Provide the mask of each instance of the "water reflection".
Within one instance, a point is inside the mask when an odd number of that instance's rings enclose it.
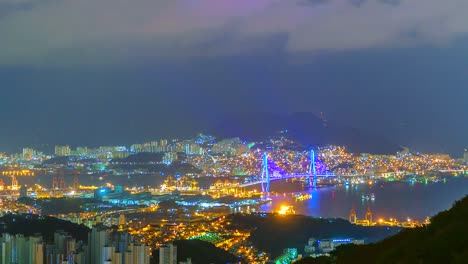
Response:
[[[422,221],[428,216],[432,216],[438,212],[450,208],[454,201],[461,199],[463,196],[468,195],[468,178],[456,178],[449,180],[435,183],[429,182],[420,183],[396,182],[384,183],[374,182],[370,184],[341,186],[315,189],[304,189],[300,186],[295,186],[291,187],[291,183],[281,183],[275,182],[272,186],[272,190],[281,193],[277,195],[270,195],[272,203],[261,206],[260,211],[275,211],[282,205],[293,205],[296,213],[319,217],[338,217],[347,219],[351,208],[355,207],[358,218],[363,218],[368,207],[376,218],[395,218],[399,219],[414,218]],[[293,194],[306,193],[313,195],[310,199],[302,200],[296,200]]]

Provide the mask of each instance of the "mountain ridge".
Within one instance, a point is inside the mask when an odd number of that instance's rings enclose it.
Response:
[[[218,117],[208,130],[220,138],[239,137],[245,140],[260,141],[268,138],[280,131],[287,131],[286,136],[291,139],[298,141],[308,147],[322,146],[331,144],[347,146],[351,152],[385,154],[393,154],[400,149],[399,145],[388,140],[384,137],[332,122],[324,120],[309,112],[298,112],[287,114],[277,114],[260,112],[256,113],[225,114]]]

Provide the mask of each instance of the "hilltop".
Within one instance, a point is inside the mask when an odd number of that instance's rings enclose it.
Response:
[[[41,216],[30,214],[7,214],[0,218],[1,228],[0,233],[21,234],[29,236],[39,233],[44,237],[45,241],[52,242],[56,231],[61,230],[73,235],[73,237],[80,241],[87,241],[89,229],[85,226],[76,224],[71,222],[48,216]]]
[[[389,228],[381,226],[369,227],[354,225],[348,221],[343,219],[327,218],[319,218],[301,215],[253,214],[235,214],[229,216],[229,220],[235,229],[248,229],[253,230],[249,240],[255,247],[262,251],[270,253],[272,258],[279,256],[285,248],[298,248],[301,254],[309,238],[323,239],[337,237],[352,237],[358,239],[363,239],[369,242],[379,241],[387,237],[394,235],[399,232],[402,228],[395,227]]]
[[[289,114],[259,113],[248,113],[226,114],[222,115],[216,120],[211,122],[207,125],[208,131],[220,137],[239,137],[246,140],[259,141],[264,140],[281,131],[287,131],[284,135],[290,139],[299,142],[305,146],[320,146],[332,144],[347,146],[352,152],[365,153],[392,154],[401,149],[398,145],[386,139],[385,137],[340,124],[335,122],[330,122],[311,113],[307,112],[298,112]]]
[[[295,263],[301,264],[322,263],[334,263],[338,264],[357,263],[389,263],[387,264],[399,263],[403,264],[410,263],[467,263],[468,257],[468,227],[467,223],[468,215],[468,195],[461,200],[456,202],[452,208],[446,211],[441,212],[431,219],[431,224],[424,227],[409,229],[403,231],[378,243],[358,246],[354,245],[341,246],[333,253],[331,258],[326,258],[314,259],[308,258]]]

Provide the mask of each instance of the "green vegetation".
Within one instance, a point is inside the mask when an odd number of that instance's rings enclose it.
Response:
[[[390,228],[386,227],[366,227],[353,225],[346,220],[340,219],[327,219],[298,215],[292,215],[288,216],[271,214],[262,215],[256,214],[248,215],[238,214],[229,216],[233,229],[246,230],[244,229],[253,230],[249,239],[255,247],[262,251],[270,253],[272,259],[280,256],[285,248],[298,248],[300,255],[309,238],[313,237],[317,239],[350,237],[358,239],[364,239],[371,242],[378,241],[395,234],[399,232],[401,228],[394,227]]]
[[[103,211],[117,209],[120,207],[107,202],[101,202],[96,200],[92,198],[72,198],[66,197],[56,198],[34,199],[27,197],[18,198],[18,202],[27,205],[34,207],[40,210],[42,215],[56,215],[61,214],[80,213],[90,211]]]
[[[95,201],[92,199],[65,198],[58,198],[38,199],[34,199],[26,197],[18,198],[18,202],[27,205],[35,207],[41,210],[43,215],[52,215],[62,213],[60,214],[79,213],[85,211],[84,205]]]
[[[375,244],[363,245],[348,245],[342,246],[332,253],[332,258],[326,258],[314,259],[308,258],[296,263],[300,264],[323,263],[334,263],[338,264],[345,263],[386,263],[390,264],[397,263],[405,264],[420,263],[451,263],[458,264],[467,263],[468,257],[468,195],[460,201],[456,202],[450,210],[442,212],[433,217],[430,225],[418,228],[405,230],[396,235]]]
[[[31,236],[40,232],[46,242],[52,242],[54,238],[54,233],[59,230],[65,231],[70,234],[79,241],[87,241],[89,229],[85,226],[72,223],[73,222],[66,221],[51,217],[45,217],[29,214],[8,214],[0,218],[0,223],[5,224],[0,232],[1,233],[5,232],[12,234],[22,234],[26,236]]]
[[[201,235],[191,238],[191,240],[199,240],[211,243],[211,244],[215,244],[220,242],[224,240],[223,238],[218,235],[214,233],[207,233],[202,235]]]
[[[157,163],[114,163],[109,165],[108,168],[109,170],[113,170],[125,172],[132,172],[137,171],[151,173],[161,173],[169,175],[175,175],[196,174],[201,172],[201,170],[188,163],[173,162],[172,164],[168,165]]]
[[[140,153],[132,154],[125,158],[118,159],[114,159],[110,162],[115,163],[135,163],[139,164],[150,163],[157,163],[162,161],[164,154],[165,153],[158,153],[142,152]]]
[[[298,254],[297,249],[286,249],[283,254],[275,259],[274,262],[276,264],[288,264],[292,262],[293,260],[297,258]]]

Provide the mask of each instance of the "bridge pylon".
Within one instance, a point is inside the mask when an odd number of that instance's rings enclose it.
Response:
[[[317,184],[317,177],[315,161],[315,151],[311,149],[310,154],[310,162],[308,176],[308,182],[309,186],[313,186],[315,188]],[[313,180],[312,185],[311,182],[311,177]]]
[[[270,192],[270,177],[268,167],[268,157],[267,153],[264,153],[263,156],[263,164],[261,176],[262,184],[261,183],[262,188],[262,192]]]

